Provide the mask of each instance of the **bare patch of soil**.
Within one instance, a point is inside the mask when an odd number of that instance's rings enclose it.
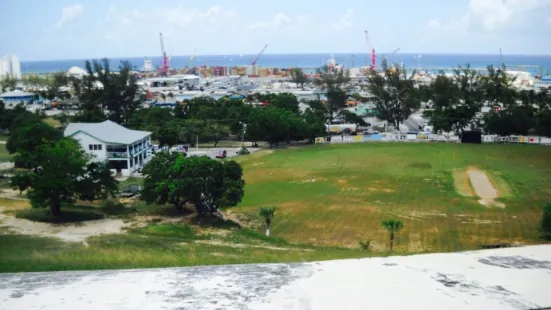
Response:
[[[503,208],[504,204],[495,201],[495,199],[499,197],[499,193],[495,188],[487,174],[483,171],[475,168],[468,168],[467,172],[471,184],[476,195],[481,198],[479,201],[480,204],[487,206],[494,206]]]
[[[34,235],[44,237],[53,237],[72,242],[82,242],[89,237],[105,234],[118,234],[123,232],[123,228],[127,226],[122,220],[116,219],[105,219],[82,222],[77,224],[54,224],[34,222],[24,219],[19,219],[0,213],[0,226],[8,228],[9,230],[19,234]]]

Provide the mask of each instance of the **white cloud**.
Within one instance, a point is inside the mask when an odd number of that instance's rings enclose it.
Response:
[[[287,15],[283,13],[279,12],[279,13],[275,14],[270,21],[266,22],[259,22],[248,25],[248,29],[253,30],[263,28],[277,28],[283,25],[291,23],[291,18]]]
[[[426,27],[430,28],[436,28],[455,31],[458,30],[464,30],[470,26],[480,25],[485,31],[493,31],[505,28],[512,23],[517,23],[521,20],[520,17],[524,16],[528,13],[540,9],[551,7],[551,0],[470,0],[465,14],[460,18],[456,18],[443,22],[437,19],[430,20]]]
[[[120,22],[125,25],[130,25],[132,24],[132,20],[130,18],[126,17],[125,17],[123,18],[122,18]]]
[[[515,17],[523,13],[546,7],[551,5],[551,0],[470,0],[468,14],[473,20],[479,22],[488,30],[493,30],[514,20]]]
[[[438,29],[439,28],[442,26],[440,21],[437,19],[433,19],[429,21],[427,25],[430,28]]]
[[[347,28],[352,27],[353,23],[354,14],[353,10],[349,9],[341,16],[341,17],[338,22],[333,23],[333,28],[337,30],[339,30]]]
[[[179,6],[175,8],[157,8],[153,13],[166,22],[174,26],[181,27],[185,27],[192,26],[196,28],[197,23],[202,23],[206,21],[210,24],[216,24],[226,20],[228,20],[236,16],[236,12],[233,10],[224,10],[221,6],[217,5],[211,7],[204,11],[199,9]]]
[[[310,16],[306,15],[298,15],[296,18],[297,23],[304,25],[310,24],[311,20]]]
[[[80,4],[76,4],[68,6],[62,8],[62,15],[60,19],[56,24],[56,28],[61,28],[65,23],[74,19],[83,13],[84,9],[84,7]]]
[[[143,17],[144,15],[137,9],[133,9],[133,12],[132,10],[133,17],[138,18],[138,19]]]

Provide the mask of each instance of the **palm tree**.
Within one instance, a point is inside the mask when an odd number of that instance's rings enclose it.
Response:
[[[390,251],[394,250],[393,249],[393,245],[394,241],[395,233],[399,232],[403,227],[403,223],[399,220],[392,219],[390,220],[385,220],[381,222],[382,227],[388,231],[390,235]]]
[[[258,213],[264,220],[266,224],[266,236],[270,236],[270,230],[272,219],[273,219],[276,208],[272,206],[264,206],[260,208],[259,207]]]

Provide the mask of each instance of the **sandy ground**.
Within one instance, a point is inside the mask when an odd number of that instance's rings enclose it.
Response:
[[[481,198],[479,201],[481,204],[489,206],[494,205],[500,207],[504,207],[504,205],[500,203],[496,203],[494,200],[499,197],[499,192],[495,189],[488,176],[485,172],[477,169],[470,168],[467,171],[468,176],[473,189],[476,195]]]
[[[58,310],[141,309],[326,309],[333,309],[440,310],[481,310],[533,309],[551,306],[551,245],[543,245],[483,251],[334,261],[290,264],[260,264],[158,269],[0,274],[0,309],[54,309]]]
[[[0,213],[0,227],[7,227],[10,231],[21,234],[42,236],[43,237],[52,237],[59,238],[65,241],[76,242],[83,242],[86,238],[103,234],[116,234],[122,232],[122,228],[126,226],[122,220],[114,219],[106,219],[87,221],[82,223],[68,224],[54,224],[34,222],[28,220],[15,218],[11,216]]]

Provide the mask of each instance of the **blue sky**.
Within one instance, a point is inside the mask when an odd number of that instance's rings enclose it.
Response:
[[[245,54],[258,53],[265,44],[269,45],[266,53],[356,53],[368,50],[363,31],[368,30],[372,46],[382,53],[398,49],[404,53],[471,53],[496,54],[501,46],[505,54],[551,54],[551,0],[338,0],[279,0],[275,1],[227,0],[176,1],[170,0],[80,0],[0,0],[0,55],[11,53],[18,55],[21,60],[75,59],[106,57],[139,57],[160,55],[159,32],[163,32],[167,52],[172,55],[209,54]]]

